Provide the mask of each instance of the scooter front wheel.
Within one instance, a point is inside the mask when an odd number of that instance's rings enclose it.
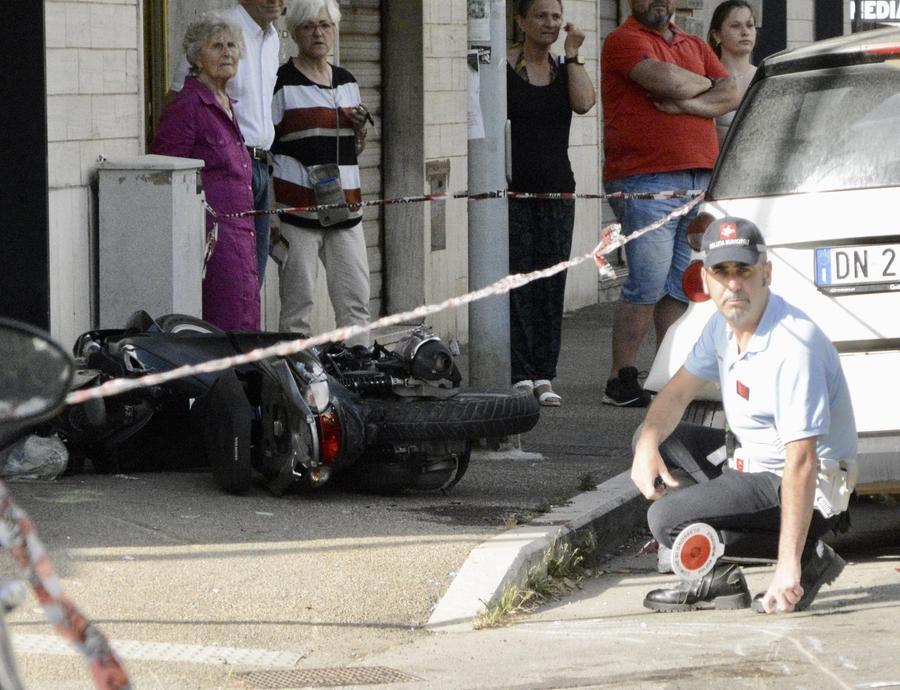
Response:
[[[379,441],[388,442],[438,439],[449,440],[474,440],[484,438],[499,438],[529,431],[536,425],[540,415],[540,405],[532,394],[516,392],[462,389],[450,398],[436,399],[415,397],[409,398],[368,398],[367,402],[381,412]]]
[[[233,370],[226,370],[219,377],[208,393],[197,400],[192,410],[202,428],[203,447],[215,481],[222,490],[233,494],[245,494],[252,486],[251,447],[253,412],[242,386]]]
[[[224,335],[226,332],[212,324],[196,317],[184,314],[173,313],[165,315],[156,320],[157,323],[163,332],[168,333],[195,333],[219,335]]]

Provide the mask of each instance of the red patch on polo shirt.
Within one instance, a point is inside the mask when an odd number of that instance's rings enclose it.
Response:
[[[737,394],[746,400],[749,400],[750,392],[749,388],[739,380],[736,383]]]
[[[734,239],[736,236],[736,224],[732,223],[726,223],[721,226],[720,231],[720,240]]]

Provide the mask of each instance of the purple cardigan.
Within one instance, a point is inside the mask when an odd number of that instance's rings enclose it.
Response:
[[[236,119],[228,117],[209,88],[197,79],[188,77],[180,94],[165,110],[160,118],[159,131],[151,147],[152,153],[204,160],[201,178],[208,204],[219,214],[251,210],[254,206],[252,187],[252,163]],[[208,266],[203,286],[203,315],[205,319],[226,330],[259,330],[260,309],[254,220],[250,216],[219,221],[218,241]]]

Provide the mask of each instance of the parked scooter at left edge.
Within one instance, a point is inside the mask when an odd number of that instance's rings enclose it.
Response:
[[[49,622],[85,659],[96,687],[105,690],[123,690],[131,687],[124,667],[101,630],[83,615],[63,591],[61,583],[28,515],[14,501],[6,485],[0,481],[0,543],[15,561],[24,581],[0,582],[0,689],[19,690],[24,687],[18,673],[4,616],[23,602],[29,585],[42,606]],[[73,378],[74,364],[69,355],[45,334],[27,325],[0,318],[0,450],[10,447],[36,425],[58,413],[63,406]]]

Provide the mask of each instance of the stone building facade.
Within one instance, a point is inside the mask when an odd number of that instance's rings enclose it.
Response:
[[[49,278],[49,328],[65,344],[96,323],[97,164],[100,159],[130,158],[145,153],[168,67],[187,21],[199,12],[231,4],[222,0],[44,0],[46,70]],[[385,0],[338,0],[344,15],[336,57],[360,78],[364,100],[375,105],[376,125],[362,163],[365,198],[467,189],[467,0],[424,0],[420,3],[396,3]],[[467,291],[467,204],[460,200],[434,206],[419,204],[366,210],[366,233],[372,267],[373,313],[390,313],[425,302],[438,301]],[[596,85],[602,38],[628,15],[627,0],[564,0],[565,17],[583,27],[588,37],[582,50]],[[573,121],[570,152],[579,192],[601,192],[602,118],[599,107]],[[784,31],[788,48],[816,39],[816,8],[813,0],[793,0],[785,5]],[[607,207],[596,201],[578,201],[573,253],[587,253],[596,243],[600,227],[612,218]],[[569,273],[566,307],[575,308],[598,301],[597,271],[587,263]],[[430,320],[438,334],[468,340],[467,310],[461,309],[437,315]],[[271,270],[265,292],[265,326],[274,329],[277,323],[277,271]],[[679,14],[689,14],[704,31],[714,1],[679,2]],[[317,330],[327,329],[331,322],[322,282]],[[293,42],[284,36],[282,53],[285,58],[294,52]]]

